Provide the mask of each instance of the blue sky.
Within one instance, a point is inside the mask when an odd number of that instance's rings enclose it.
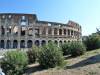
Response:
[[[0,0],[0,13],[27,13],[37,14],[39,20],[53,21],[56,22],[66,23],[69,21],[67,20],[72,20],[78,22],[82,27],[82,34],[84,35],[88,35],[94,32],[95,32],[97,27],[100,28],[100,0]]]

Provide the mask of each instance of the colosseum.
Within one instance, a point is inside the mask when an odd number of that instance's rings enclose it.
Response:
[[[35,15],[37,14],[30,14],[14,13],[0,13],[0,48],[5,49],[24,48],[28,48],[32,47],[32,45],[42,46],[42,45],[46,44],[51,41],[58,45],[58,46],[63,43],[67,42],[76,41],[81,41],[81,26],[77,23],[72,21],[68,21],[68,23],[64,24],[65,23],[52,22],[46,21],[42,21],[38,20],[37,16]]]

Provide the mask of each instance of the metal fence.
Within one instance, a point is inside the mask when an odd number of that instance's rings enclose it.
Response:
[[[19,49],[0,49],[0,56],[4,55],[7,51],[17,51],[15,50],[27,51],[29,49],[27,48],[23,48]]]

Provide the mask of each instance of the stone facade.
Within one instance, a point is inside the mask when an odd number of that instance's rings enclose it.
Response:
[[[57,44],[58,46],[63,43],[73,41],[81,41],[81,27],[78,23],[71,21],[70,21],[67,23],[66,24],[54,22],[42,21],[40,21],[38,20],[36,15],[34,14],[25,14],[9,13],[0,13],[0,48],[10,49],[11,48],[29,48],[33,46],[31,45],[35,45],[34,44],[38,46],[40,46],[44,44],[46,44],[51,41]]]

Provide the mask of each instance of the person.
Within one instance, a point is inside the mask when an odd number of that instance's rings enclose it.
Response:
[[[1,71],[3,70],[0,68],[0,75],[5,75],[5,73]]]

